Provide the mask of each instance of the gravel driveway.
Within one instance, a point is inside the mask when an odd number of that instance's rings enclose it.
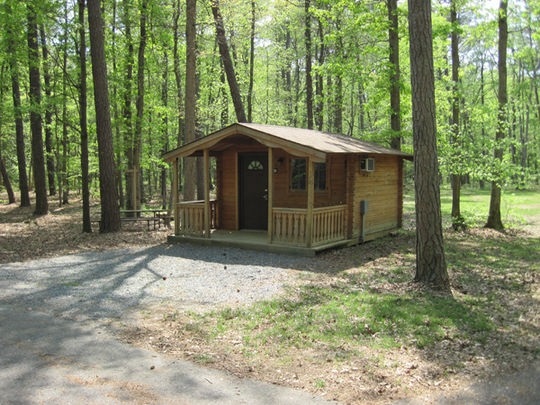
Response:
[[[243,304],[271,297],[282,292],[284,282],[291,278],[291,267],[301,267],[302,258],[241,250],[177,244],[138,249],[91,252],[76,255],[1,265],[0,280],[0,299],[6,303],[15,303],[48,312],[57,316],[77,320],[93,319],[102,321],[126,316],[130,311],[147,306],[165,303],[181,308],[203,310],[226,304]]]

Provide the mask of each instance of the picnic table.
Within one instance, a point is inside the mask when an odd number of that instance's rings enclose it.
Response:
[[[146,221],[147,223],[148,230],[150,230],[150,225],[152,225],[154,230],[156,229],[156,225],[160,229],[162,220],[166,224],[169,217],[168,211],[165,209],[140,209],[136,210],[120,210],[121,218],[121,222],[129,222]],[[147,214],[152,214],[151,216]]]
[[[120,212],[120,217],[121,223],[128,223],[147,222],[147,229],[150,230],[151,225],[153,230],[160,229],[162,220],[164,225],[170,226],[171,217],[167,209],[148,209],[130,210],[126,210],[122,209]],[[95,220],[91,221],[99,224],[100,220]]]

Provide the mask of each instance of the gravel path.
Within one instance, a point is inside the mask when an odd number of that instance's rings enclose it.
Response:
[[[148,248],[97,252],[24,262],[2,264],[0,274],[0,300],[5,303],[15,303],[50,313],[56,316],[78,320],[104,320],[123,317],[132,310],[165,303],[179,308],[203,310],[226,304],[245,304],[274,296],[283,291],[283,285],[291,276],[290,268],[301,267],[302,258],[241,250],[177,244],[173,245],[162,245]]]

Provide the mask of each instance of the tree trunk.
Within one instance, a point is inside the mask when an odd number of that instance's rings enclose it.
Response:
[[[130,10],[133,8],[130,0],[123,0],[123,13],[122,20],[124,28],[124,34],[127,45],[125,52],[125,75],[123,85],[123,108],[122,114],[125,131],[124,134],[125,156],[127,163],[127,169],[125,173],[125,184],[126,194],[125,192],[126,209],[131,210],[136,209],[136,201],[134,200],[136,189],[134,186],[137,173],[134,167],[135,163],[134,148],[136,141],[136,136],[133,129],[133,113],[132,108],[133,88],[132,90],[133,82],[134,54],[134,49],[133,40],[131,32],[131,25]]]
[[[167,110],[169,105],[169,95],[168,91],[169,85],[169,68],[168,55],[167,51],[164,51],[164,67],[162,75],[162,85],[161,98],[164,109]],[[162,209],[167,209],[167,179],[168,170],[166,166],[162,166],[160,173],[160,187],[162,203]],[[169,122],[167,114],[163,114],[162,120],[164,129],[163,134],[163,146],[162,153],[169,151]]]
[[[415,280],[433,288],[449,292],[450,288],[446,265],[444,250],[440,204],[439,175],[437,156],[436,135],[436,119],[431,17],[431,3],[423,0],[409,0],[409,22],[411,73],[413,126],[415,188],[416,208],[416,269]]]
[[[247,119],[238,83],[236,77],[234,66],[230,54],[226,38],[223,20],[220,10],[219,4],[219,0],[212,0],[212,11],[216,27],[216,35],[220,54],[230,90],[233,103],[235,109],[236,117],[238,122],[247,122]]]
[[[45,122],[45,126],[44,130],[45,134],[45,139],[46,161],[49,195],[52,196],[56,195],[56,189],[55,178],[56,172],[53,145],[52,123],[53,113],[53,109],[51,103],[51,97],[52,93],[51,88],[51,78],[49,58],[49,53],[47,45],[45,29],[43,25],[40,25],[40,32],[44,75],[43,73],[44,89],[46,99],[45,114],[44,118]]]
[[[461,147],[460,136],[460,85],[459,72],[460,68],[459,47],[458,25],[456,4],[456,0],[451,0],[450,21],[452,26],[451,39],[452,75],[452,106],[451,129],[451,146],[454,150]],[[452,206],[451,213],[453,228],[457,230],[464,226],[460,208],[461,181],[461,177],[460,173],[454,170],[451,174],[452,198]],[[453,166],[458,165],[458,162],[454,162]]]
[[[30,123],[32,135],[32,166],[34,173],[34,180],[36,200],[34,215],[46,215],[48,212],[48,207],[45,164],[42,128],[42,121],[40,112],[41,96],[41,90],[39,64],[39,53],[37,23],[37,18],[36,11],[33,3],[27,3],[27,10],[28,29],[27,33],[29,58],[30,108]]]
[[[90,45],[92,64],[92,70],[94,86],[94,97],[96,116],[96,124],[98,145],[101,209],[100,233],[120,231],[120,214],[118,202],[118,191],[116,185],[116,171],[114,159],[114,152],[112,138],[112,132],[109,106],[108,85],[104,43],[104,30],[99,1],[91,0],[88,4],[88,15],[90,38]]]
[[[507,50],[508,34],[507,11],[508,4],[507,0],[501,0],[499,8],[499,17],[498,24],[499,28],[498,61],[499,82],[498,87],[498,118],[494,156],[496,168],[495,169],[495,176],[496,180],[492,181],[489,212],[488,218],[485,227],[503,231],[504,227],[501,218],[501,180],[502,175],[501,170],[503,151],[502,143],[506,136],[507,126],[507,104],[508,100],[507,89]]]
[[[142,186],[141,159],[142,137],[142,128],[144,112],[144,87],[145,51],[147,40],[147,30],[146,26],[148,7],[147,0],[142,0],[140,15],[140,32],[137,69],[137,86],[136,109],[136,115],[134,141],[132,145],[132,165],[131,170],[136,179],[140,179],[141,181],[135,182],[133,187],[131,201],[132,199],[132,209],[139,210],[141,205],[143,191]]]
[[[304,6],[305,16],[304,36],[306,52],[305,63],[306,85],[306,103],[307,125],[307,129],[313,129],[314,124],[313,109],[313,90],[312,67],[312,49],[311,26],[311,19],[310,4],[311,0],[305,0]]]
[[[8,195],[8,204],[12,204],[15,203],[15,198],[12,186],[2,157],[0,153],[0,174],[5,188]]]
[[[7,30],[7,46],[9,61],[14,112],[16,135],[16,142],[18,169],[18,174],[20,197],[20,207],[26,207],[30,206],[29,185],[28,180],[25,148],[24,129],[21,105],[21,101],[19,77],[16,52],[17,46],[12,27],[8,25]],[[9,2],[6,5],[7,13],[11,14]]]
[[[390,77],[390,102],[391,112],[390,121],[392,133],[391,148],[401,150],[401,117],[400,94],[400,70],[399,47],[399,25],[397,0],[387,0],[387,4],[389,24],[388,32],[389,38],[389,59],[391,72]]]
[[[255,33],[256,21],[256,9],[255,0],[251,0],[251,15],[250,38],[250,46],[249,69],[249,85],[247,98],[248,112],[247,121],[252,122],[253,99],[254,77],[255,53]]]
[[[193,142],[196,138],[196,120],[197,109],[196,105],[197,101],[196,68],[197,59],[196,58],[197,51],[196,32],[196,0],[186,0],[186,65],[185,88],[185,143]],[[195,158],[184,158],[184,200],[188,201],[195,200],[197,183],[197,166]]]
[[[85,0],[78,0],[79,46],[79,62],[80,66],[79,79],[79,117],[80,133],[81,153],[82,207],[82,223],[83,221],[82,231],[86,233],[92,233],[90,213],[89,169],[88,129],[87,122],[87,87],[86,78],[87,74],[86,63],[86,46],[85,23],[84,13],[85,5]]]
[[[318,130],[322,132],[324,125],[324,82],[322,74],[321,75],[318,71],[315,76],[315,94],[314,117],[315,125]],[[323,66],[325,62],[325,57],[326,49],[324,43],[324,32],[322,23],[319,20],[317,31],[319,40],[318,41],[318,51],[316,46],[317,62],[319,66]]]

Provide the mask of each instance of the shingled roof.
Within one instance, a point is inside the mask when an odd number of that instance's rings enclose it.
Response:
[[[398,150],[386,148],[372,143],[341,135],[332,134],[322,131],[280,126],[250,123],[236,123],[162,155],[165,160],[172,160],[178,157],[192,156],[200,154],[203,149],[216,150],[222,150],[233,145],[226,139],[237,136],[242,136],[251,138],[269,147],[279,147],[297,155],[310,155],[317,159],[325,159],[326,154],[359,154],[400,156],[406,159],[412,159],[411,155]]]

